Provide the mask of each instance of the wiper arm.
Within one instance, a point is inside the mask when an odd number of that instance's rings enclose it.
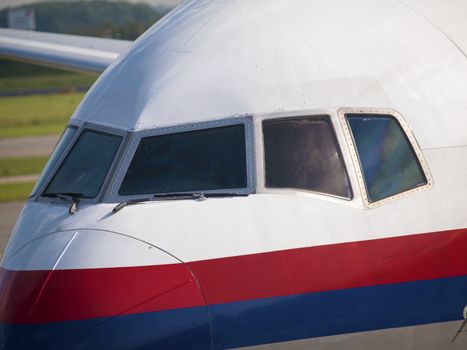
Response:
[[[74,215],[76,213],[77,209],[79,203],[81,198],[89,198],[84,195],[85,194],[79,193],[69,192],[66,192],[62,193],[46,193],[41,195],[44,197],[55,198],[59,198],[63,200],[67,200],[67,201],[71,199],[72,203],[69,209],[69,213],[70,215]]]
[[[176,192],[172,193],[157,194],[153,195],[152,200],[181,200],[185,199],[202,200],[209,198],[218,198],[231,197],[244,196],[248,196],[248,194],[237,193],[233,192],[210,192],[206,193],[202,192],[193,193],[189,192]]]
[[[138,203],[153,201],[179,200],[186,200],[190,199],[195,200],[204,200],[205,198],[203,193],[170,193],[166,194],[157,194],[150,197],[140,198],[127,201],[120,202],[118,205],[113,208],[112,213],[116,213],[125,207],[129,205],[140,204]]]
[[[191,200],[202,201],[208,198],[234,197],[237,196],[248,196],[248,194],[242,194],[226,192],[219,193],[202,193],[204,192],[195,193],[175,192],[177,193],[172,193],[156,194],[151,197],[136,199],[122,202],[113,208],[112,212],[116,213],[122,209],[127,206],[144,202],[155,201],[185,200]]]
[[[206,199],[206,195],[202,192],[198,193],[191,193],[179,192],[177,193],[171,193],[157,194],[153,195],[152,200],[156,201],[161,200],[165,201],[170,200],[202,200]]]
[[[89,198],[84,195],[85,194],[73,192],[58,192],[56,193],[46,193],[42,194],[43,197],[58,198],[67,200],[71,198]]]

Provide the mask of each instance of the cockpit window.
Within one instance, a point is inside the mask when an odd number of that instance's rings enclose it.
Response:
[[[118,195],[159,194],[181,192],[196,192],[232,189],[239,189],[247,187],[246,143],[245,134],[245,128],[243,124],[227,126],[146,137],[142,138],[138,146],[119,190]]]
[[[364,179],[369,202],[372,203],[427,184],[427,179],[412,146],[397,120],[392,115],[352,114],[345,114],[349,125],[357,151]]]
[[[297,189],[317,192],[350,199],[352,195],[351,188],[346,169],[329,116],[312,116],[269,120],[263,121],[265,160],[266,187],[273,188],[282,188]]]
[[[69,194],[76,197],[87,198],[95,198],[99,192],[104,180],[115,157],[122,140],[122,136],[113,135],[97,131],[89,130],[85,130],[81,134],[42,195],[45,196],[50,196],[58,194]]]
[[[35,195],[42,186],[44,182],[48,176],[50,172],[56,165],[60,157],[71,141],[76,133],[77,129],[76,127],[67,127],[63,133],[54,149],[49,158],[44,168],[40,177],[36,183],[31,194],[31,196]]]

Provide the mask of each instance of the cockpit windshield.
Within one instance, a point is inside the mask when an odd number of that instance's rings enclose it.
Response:
[[[98,131],[88,130],[84,130],[75,143],[42,195],[45,196],[52,196],[62,194],[72,194],[76,197],[83,198],[95,198],[98,194],[121,143],[123,137]]]
[[[246,143],[245,134],[245,128],[243,124],[227,126],[146,137],[141,140],[118,192],[120,196],[131,195],[205,191],[209,191],[238,189],[247,187]]]
[[[55,166],[63,153],[73,138],[76,133],[77,129],[76,127],[67,127],[58,142],[50,156],[48,161],[44,168],[40,177],[36,183],[32,192],[31,196],[35,195],[42,186],[44,182],[47,178],[49,174]]]
[[[265,157],[266,187],[272,188],[297,189],[311,191],[349,199],[352,199],[352,192],[344,161],[329,116],[324,115],[264,120],[263,122]]]

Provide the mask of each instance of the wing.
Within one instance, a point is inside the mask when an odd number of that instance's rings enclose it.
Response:
[[[58,68],[87,73],[101,73],[110,65],[121,52],[131,45],[132,41],[88,37],[84,36],[57,34],[19,30],[7,29],[0,29],[0,57]]]

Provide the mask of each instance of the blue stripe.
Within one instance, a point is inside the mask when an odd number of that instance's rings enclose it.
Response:
[[[14,325],[0,324],[0,334],[1,340],[0,349],[16,350],[31,349],[51,349],[55,350],[72,349],[152,349],[211,349],[211,336],[206,307],[191,308],[106,318],[35,325]]]
[[[453,278],[369,287],[229,303],[210,306],[214,349],[221,349],[356,332],[458,320],[462,319],[463,308],[467,303],[467,276]],[[90,320],[64,322],[38,325],[14,325],[0,324],[1,349],[174,349],[210,349],[212,345],[209,318],[205,307],[190,308]]]
[[[215,305],[209,307],[213,323],[214,349],[220,349],[263,344],[356,332],[458,320],[462,319],[463,310],[467,303],[467,276],[451,278],[333,291]]]

